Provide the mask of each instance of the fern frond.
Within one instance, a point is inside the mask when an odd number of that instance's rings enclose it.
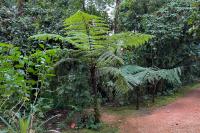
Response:
[[[29,40],[37,40],[47,42],[45,41],[53,40],[57,42],[62,42],[60,43],[66,42],[73,43],[73,41],[67,38],[60,36],[62,35],[52,34],[39,34],[35,35],[31,36],[30,35]]]
[[[124,63],[123,59],[115,55],[113,52],[109,51],[107,52],[106,52],[100,56],[97,60],[97,67],[113,66],[117,66],[125,64]]]
[[[64,58],[66,59],[62,59],[55,64],[54,67],[55,68],[62,66],[62,64],[72,64],[74,62],[79,62],[79,60],[75,58]]]
[[[2,43],[0,43],[0,47],[4,47],[11,48],[14,46],[12,44]]]
[[[65,39],[62,38],[65,38],[61,36],[56,34],[38,34],[36,35],[30,36],[29,39],[32,40],[39,40],[43,41],[54,40],[56,41],[61,40],[61,41]]]
[[[156,80],[157,81],[158,81],[162,79],[165,80],[170,83],[174,85],[182,84],[181,83],[180,77],[181,73],[181,69],[178,67],[179,68],[167,69],[163,69],[147,68],[141,67],[134,65],[133,66],[129,65],[121,68],[122,72],[128,81],[134,83],[135,80],[135,86],[142,85],[147,83],[151,83],[154,84]]]
[[[132,89],[132,86],[131,85],[124,76],[120,69],[113,67],[102,67],[98,69],[99,71],[99,76],[104,77],[104,76],[108,76],[109,75],[113,77],[113,81],[116,87],[115,87],[118,92],[124,93],[128,92],[128,90]]]
[[[108,26],[105,22],[104,20],[103,20],[99,17],[85,13],[81,11],[79,11],[73,15],[65,20],[64,23],[65,28],[67,37],[71,39],[78,48],[84,50],[92,50],[98,48],[104,48],[106,47],[106,43],[103,41],[107,39],[108,30],[109,30]]]
[[[66,58],[62,59],[54,65],[55,76],[56,75],[58,79],[59,80],[66,76],[66,75],[69,76],[74,74],[75,73],[80,70],[79,68],[81,67],[81,63],[79,59],[73,58]]]
[[[117,34],[112,34],[114,35],[110,36],[109,40],[111,44],[115,44],[114,45],[126,48],[130,48],[128,47],[134,48],[142,45],[149,41],[149,40],[153,38],[153,36],[151,35],[138,33],[128,32],[124,32]]]
[[[123,67],[120,69],[124,72],[123,73],[131,74],[134,75],[135,74],[146,70],[146,68],[136,65],[127,65]]]

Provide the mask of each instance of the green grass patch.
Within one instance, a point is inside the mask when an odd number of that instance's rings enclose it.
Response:
[[[149,106],[152,107],[159,107],[164,106],[172,102],[173,102],[179,98],[184,96],[189,92],[196,89],[200,88],[200,83],[192,83],[192,84],[184,86],[180,88],[171,95],[164,96],[160,96],[156,97],[155,102],[156,103],[149,103]]]
[[[118,127],[117,129],[115,126],[108,125],[106,124],[102,124],[102,125],[98,130],[84,129],[72,129],[65,132],[63,133],[119,133]]]
[[[102,112],[105,112],[109,114],[122,116],[135,115],[139,113],[139,111],[135,109],[135,105],[130,105],[128,106],[113,107],[104,107],[102,108]]]
[[[173,94],[165,96],[157,96],[155,99],[155,103],[151,103],[153,102],[150,100],[149,100],[144,103],[140,105],[140,110],[136,110],[136,109],[135,105],[124,106],[120,107],[104,107],[102,108],[102,112],[105,112],[109,114],[125,117],[126,116],[133,115],[131,116],[147,113],[153,109],[156,108],[167,105],[168,104],[172,102],[173,102],[179,98],[184,96],[189,92],[196,89],[200,88],[200,83],[193,83],[188,85],[187,85],[180,88],[176,90]]]

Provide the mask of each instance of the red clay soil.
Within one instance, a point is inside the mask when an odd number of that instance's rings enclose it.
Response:
[[[176,101],[175,102],[168,105],[160,108],[146,115],[135,117],[128,116],[125,120],[124,119],[120,126],[120,133],[200,133],[200,89],[198,89],[191,92],[183,98],[181,98]],[[104,121],[108,121],[108,124],[119,119],[116,117],[111,116],[107,115],[107,116],[103,115],[103,119]]]

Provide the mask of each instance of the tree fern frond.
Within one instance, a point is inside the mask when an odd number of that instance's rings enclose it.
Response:
[[[130,66],[125,66],[121,68],[122,72],[129,82],[131,82],[130,81],[134,83],[134,81],[136,82],[135,85],[140,85],[148,83],[152,83],[153,84],[157,81],[161,80],[161,79],[165,80],[170,83],[174,85],[182,84],[181,83],[180,77],[181,73],[181,69],[178,67],[179,68],[167,69],[162,69],[146,68],[133,65],[134,66],[128,65]]]
[[[127,79],[124,76],[120,69],[113,67],[102,67],[98,69],[99,73],[99,76],[102,77],[107,76],[109,75],[113,77],[113,81],[115,85],[118,92],[124,93],[128,92],[128,90],[132,89],[131,83],[130,85],[128,81],[127,83]]]
[[[63,64],[69,64],[73,62],[79,62],[79,60],[75,58],[64,58],[66,59],[62,59],[55,64],[54,67],[56,68],[62,65]]]
[[[143,34],[139,33],[127,32],[122,32],[124,33],[115,34],[111,35],[109,40],[111,44],[116,44],[114,45],[120,46],[126,48],[130,47],[134,48],[132,47],[137,47],[142,45],[147,42],[154,37],[151,35]]]
[[[75,58],[64,58],[66,59],[62,59],[54,65],[54,67],[55,75],[58,76],[58,79],[62,78],[62,77],[67,75],[70,76],[70,72],[75,73],[77,72],[75,71],[78,71],[81,65],[81,61]]]
[[[52,40],[62,42],[67,41],[71,41],[66,38],[61,36],[62,35],[52,34],[38,34],[36,35],[30,36],[29,39],[32,40],[34,40],[47,41]]]
[[[85,13],[81,11],[79,11],[73,15],[65,20],[64,23],[65,28],[67,37],[68,37],[76,43],[74,43],[79,49],[84,50],[93,50],[97,48],[105,48],[107,44],[103,41],[107,39],[107,35],[109,30],[108,26],[105,22],[104,20],[103,20],[99,17]],[[97,41],[100,40],[102,41]]]
[[[109,51],[107,52],[106,52],[100,56],[97,60],[97,67],[113,66],[117,66],[125,64],[124,63],[123,59],[115,55],[113,52]]]
[[[11,48],[14,46],[12,44],[2,43],[0,43],[0,47],[4,47]]]
[[[121,70],[125,73],[134,75],[135,74],[143,71],[147,69],[146,68],[136,65],[127,65],[121,68]]]

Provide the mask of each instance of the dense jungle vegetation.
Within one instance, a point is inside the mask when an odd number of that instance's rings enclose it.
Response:
[[[194,82],[199,81],[200,75],[200,0],[0,0],[0,126],[0,131],[7,133],[36,133],[66,131],[70,129],[91,129],[98,130],[103,124],[100,119],[101,113],[101,107],[110,107],[133,106],[138,109],[149,101],[154,102],[158,96],[173,95],[182,86]]]

